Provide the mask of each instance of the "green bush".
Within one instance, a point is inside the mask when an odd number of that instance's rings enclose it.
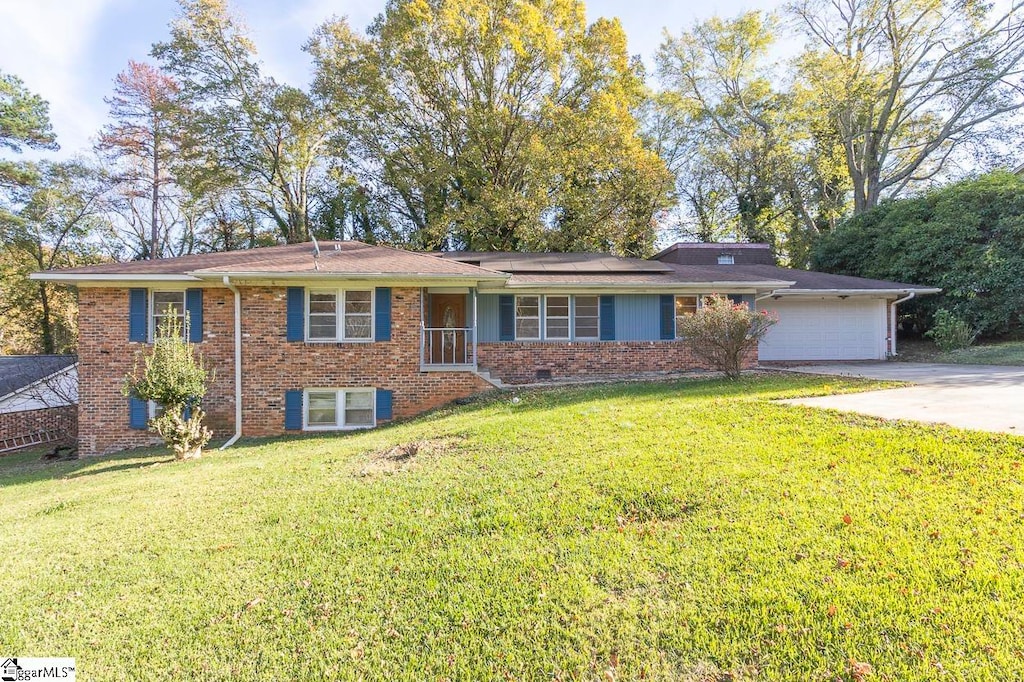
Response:
[[[944,290],[940,295],[921,297],[901,308],[922,328],[928,328],[937,311],[944,308],[983,335],[997,335],[1021,329],[1024,324],[1024,178],[1002,171],[940,188],[915,198],[887,202],[842,224],[834,233],[819,238],[812,253],[813,268],[829,272],[940,287]]]
[[[766,311],[753,312],[746,303],[734,303],[724,297],[716,295],[705,298],[703,306],[694,313],[677,318],[677,334],[684,340],[695,355],[705,361],[713,368],[723,372],[730,378],[737,378],[741,372],[744,357],[755,349],[761,339],[778,319]]]
[[[943,309],[936,313],[932,327],[925,335],[933,339],[938,347],[945,352],[967,348],[972,345],[977,337],[977,333],[966,321],[947,310]]]
[[[184,329],[169,308],[157,329],[154,341],[140,369],[138,365],[125,377],[122,392],[127,396],[157,403],[163,410],[161,414],[149,421],[149,428],[160,435],[179,459],[197,458],[213,434],[202,424],[205,415],[197,403],[206,393],[209,376],[201,357],[197,357],[193,345],[187,340],[188,317],[186,312]],[[192,405],[191,414],[186,417],[186,409]]]

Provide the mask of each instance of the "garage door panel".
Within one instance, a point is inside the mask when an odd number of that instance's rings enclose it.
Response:
[[[762,360],[875,360],[885,358],[885,301],[881,299],[819,299],[762,301],[757,308],[776,312],[780,320],[768,333],[759,346],[759,355]]]

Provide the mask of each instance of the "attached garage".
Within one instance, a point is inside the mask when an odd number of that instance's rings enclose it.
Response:
[[[886,358],[887,344],[887,301],[882,298],[852,297],[782,297],[762,299],[757,305],[758,309],[777,312],[779,321],[768,333],[759,345],[759,359],[763,361],[853,360],[882,360]]]

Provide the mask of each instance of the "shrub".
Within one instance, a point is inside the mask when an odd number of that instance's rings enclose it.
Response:
[[[766,311],[752,312],[746,303],[733,303],[729,299],[715,295],[706,298],[703,306],[694,313],[680,318],[677,324],[677,334],[682,337],[695,355],[707,362],[713,368],[724,372],[727,377],[734,378],[740,375],[744,355],[753,350],[768,331],[779,320]]]
[[[978,334],[966,321],[947,310],[941,308],[935,315],[932,327],[925,335],[933,339],[937,346],[944,352],[967,348],[973,344]]]
[[[205,414],[198,406],[199,400],[205,395],[209,376],[201,357],[197,357],[193,345],[187,340],[188,318],[186,313],[184,329],[172,312],[168,310],[158,327],[153,345],[144,359],[144,368],[140,371],[138,361],[132,372],[126,375],[122,391],[124,395],[157,403],[164,411],[148,423],[149,429],[159,434],[178,459],[190,459],[199,457],[203,448],[213,434],[202,424]]]
[[[886,202],[843,223],[833,233],[824,235],[814,244],[813,268],[833,273],[912,283],[943,288],[942,294],[911,300],[901,310],[912,316],[915,327],[925,327],[939,309],[946,309],[986,336],[1000,335],[1024,328],[1024,177],[1001,171],[939,188],[915,197]]]

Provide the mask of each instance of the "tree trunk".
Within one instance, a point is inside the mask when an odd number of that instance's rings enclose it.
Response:
[[[46,282],[39,282],[39,292],[42,311],[42,316],[40,321],[42,346],[42,350],[44,354],[55,354],[55,348],[50,306]]]
[[[151,234],[151,259],[155,259],[160,258],[159,241],[159,149],[158,138],[155,134],[153,138],[152,197]]]

